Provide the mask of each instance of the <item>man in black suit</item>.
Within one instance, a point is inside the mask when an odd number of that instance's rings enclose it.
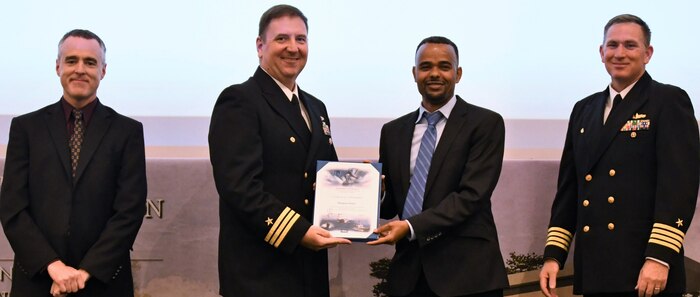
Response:
[[[144,145],[142,124],[123,116],[101,103],[96,96],[97,89],[106,72],[105,45],[98,36],[88,30],[72,30],[60,40],[56,69],[63,88],[63,95],[60,101],[34,112],[14,118],[11,125],[4,172],[4,180],[0,194],[0,219],[7,238],[15,253],[11,296],[59,296],[69,292],[71,296],[133,296],[133,282],[131,273],[130,250],[143,220],[147,190],[146,183]]]
[[[381,206],[381,218],[390,219],[398,215],[400,220],[390,222],[374,230],[382,237],[368,244],[396,244],[396,252],[390,267],[388,279],[389,296],[503,296],[503,289],[509,285],[498,242],[496,228],[491,210],[491,196],[500,175],[504,150],[504,125],[502,117],[497,113],[468,103],[453,93],[463,71],[458,64],[458,48],[452,41],[443,37],[429,37],[420,42],[417,48],[413,75],[423,99],[419,109],[384,125],[381,132],[380,158],[385,176],[386,195]]]
[[[611,78],[611,83],[602,91],[587,97],[576,103],[571,114],[560,167],[557,193],[551,209],[551,216],[544,256],[546,260],[540,275],[541,289],[546,296],[555,296],[557,271],[565,264],[574,234],[576,238],[574,257],[574,294],[621,296],[650,296],[654,295],[679,296],[685,292],[685,278],[683,242],[695,210],[700,178],[700,143],[697,124],[689,95],[680,88],[654,81],[644,68],[653,55],[648,25],[638,17],[631,15],[619,15],[609,20],[604,30],[604,41],[599,50],[602,61]]]
[[[220,198],[219,275],[221,296],[329,296],[327,257],[326,248],[349,243],[348,239],[332,238],[327,230],[312,225],[313,216],[315,169],[317,160],[338,160],[331,137],[329,118],[324,103],[297,87],[296,79],[306,64],[308,48],[307,39],[307,19],[298,8],[287,5],[279,5],[271,8],[262,15],[256,42],[260,66],[252,77],[244,83],[228,87],[220,95],[213,110],[209,134],[210,154],[215,181]]]

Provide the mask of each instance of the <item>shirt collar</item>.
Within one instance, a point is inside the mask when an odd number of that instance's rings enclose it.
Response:
[[[269,74],[264,68],[260,67],[264,72],[270,76],[281,89],[284,93],[288,100],[291,102],[293,95],[297,95],[297,98],[300,98],[298,92],[298,86],[295,82],[294,90],[291,90],[283,84],[278,80]]]
[[[624,89],[619,92],[618,92],[613,89],[611,83],[609,86],[609,93],[610,95],[608,99],[608,104],[611,105],[612,103],[613,98],[615,98],[617,94],[618,94],[622,95],[621,96],[623,100],[631,90],[636,84],[638,80],[628,86]]]
[[[454,94],[452,98],[448,100],[448,102],[437,110],[436,109],[436,113],[437,111],[441,112],[444,118],[448,119],[450,114],[454,107],[456,103],[456,97]],[[415,122],[417,124],[421,121],[423,113],[428,111],[421,105],[419,106],[419,110],[417,118]]]
[[[80,109],[83,113],[83,121],[85,124],[87,126],[93,114],[99,99],[95,98],[92,102],[88,104],[81,109]],[[73,109],[76,109],[71,105],[62,97],[61,99],[61,103],[65,118],[66,122],[70,121],[71,114]]]

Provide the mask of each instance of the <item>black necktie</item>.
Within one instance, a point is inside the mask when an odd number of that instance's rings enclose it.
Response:
[[[293,105],[298,107],[299,105],[299,101],[297,96],[295,95],[297,94],[293,94],[293,96],[291,102]]]
[[[295,108],[296,112],[300,114],[302,118],[303,122],[309,130],[311,130],[310,129],[309,125],[304,117],[304,116],[303,112],[300,107],[300,102],[296,94],[293,94],[293,96],[291,102],[292,104]]]
[[[69,143],[70,150],[71,154],[71,158],[72,176],[75,178],[81,147],[83,140],[84,129],[83,116],[82,111],[73,109],[72,114],[74,118],[74,123],[73,132],[70,138]]]
[[[613,100],[612,106],[611,108],[610,115],[612,115],[614,110],[616,110],[621,102],[622,100],[622,96],[619,94],[617,94]]]

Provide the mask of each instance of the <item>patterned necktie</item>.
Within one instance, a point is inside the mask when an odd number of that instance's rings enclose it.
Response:
[[[72,177],[75,178],[81,147],[83,141],[84,127],[83,119],[83,115],[82,111],[73,109],[72,113],[74,118],[74,124],[73,133],[70,138],[69,143],[70,150],[71,154]]]
[[[403,211],[402,219],[407,219],[421,212],[424,198],[426,182],[432,158],[436,145],[437,133],[435,125],[443,117],[440,112],[429,113],[424,111],[423,116],[428,122],[428,126],[422,137],[418,154],[416,159],[412,177],[411,178],[410,185]]]

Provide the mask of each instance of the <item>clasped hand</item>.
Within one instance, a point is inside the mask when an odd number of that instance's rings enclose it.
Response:
[[[81,269],[79,270],[69,266],[65,265],[62,261],[58,260],[48,265],[47,270],[53,282],[50,290],[50,294],[55,297],[60,296],[64,296],[68,293],[74,293],[84,288],[86,283],[90,276],[86,271]]]

